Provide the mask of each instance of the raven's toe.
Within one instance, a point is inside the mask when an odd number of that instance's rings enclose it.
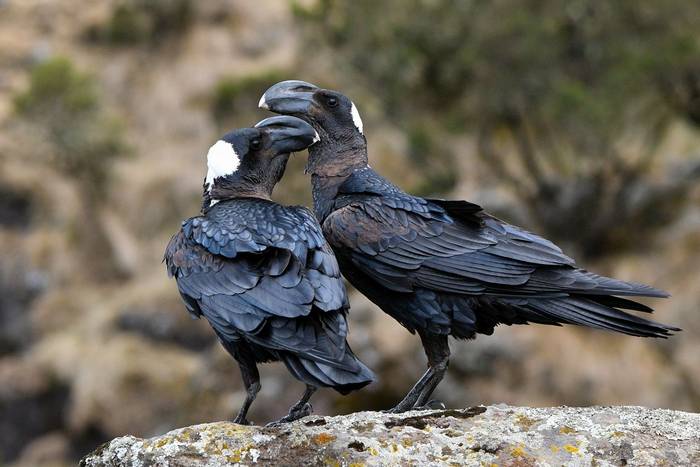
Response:
[[[313,409],[310,403],[306,403],[299,407],[294,407],[290,410],[289,414],[274,422],[269,423],[265,426],[272,427],[291,422],[307,416],[312,413]]]
[[[446,405],[441,401],[435,400],[430,400],[425,404],[421,406],[415,406],[410,410],[442,410],[446,409]]]

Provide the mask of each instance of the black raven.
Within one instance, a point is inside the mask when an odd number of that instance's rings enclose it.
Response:
[[[238,362],[246,389],[247,397],[234,422],[247,425],[247,412],[261,387],[256,363],[281,360],[293,375],[306,384],[306,392],[280,422],[295,420],[310,413],[309,398],[318,387],[330,387],[343,394],[373,382],[373,374],[352,352],[346,341],[348,300],[337,262],[313,214],[302,206],[281,206],[270,199],[274,186],[282,177],[291,152],[302,150],[319,139],[311,126],[295,117],[266,118],[255,126],[230,132],[210,148],[207,156],[208,170],[204,185],[202,214],[184,221],[180,230],[169,242],[164,257],[170,276],[176,279],[179,291],[187,309],[194,317],[207,319],[224,347]]]
[[[448,334],[458,338],[474,338],[476,333],[491,334],[497,324],[573,324],[615,331],[635,336],[665,337],[678,329],[625,313],[623,309],[652,312],[647,306],[622,297],[627,296],[668,297],[665,292],[646,286],[600,276],[577,267],[575,262],[550,241],[494,218],[471,202],[423,198],[407,194],[375,172],[368,164],[367,147],[361,118],[354,104],[343,94],[301,81],[284,81],[273,86],[262,96],[259,106],[273,112],[297,116],[308,122],[319,132],[321,140],[309,149],[308,170],[311,174],[315,213],[322,225],[323,233],[335,252],[343,273],[354,286],[411,332],[419,333],[428,361],[428,369],[401,402],[391,410],[398,412],[425,406],[447,369],[449,356]]]

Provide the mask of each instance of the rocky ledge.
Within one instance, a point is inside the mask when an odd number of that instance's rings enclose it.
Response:
[[[81,460],[81,466],[177,466],[280,465],[329,466],[418,465],[541,466],[700,465],[700,414],[638,407],[528,408],[499,405],[464,409],[411,412],[399,415],[371,412],[332,417],[312,416],[290,424],[277,427],[242,426],[227,422],[208,423],[174,430],[161,436],[145,439],[128,436],[115,438]]]

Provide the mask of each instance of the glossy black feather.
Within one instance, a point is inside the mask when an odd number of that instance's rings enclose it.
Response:
[[[366,385],[373,380],[372,372],[356,358],[346,342],[348,300],[337,262],[312,213],[301,207],[285,207],[270,201],[254,198],[238,198],[219,202],[203,215],[186,220],[166,248],[165,261],[170,275],[176,278],[179,290],[190,314],[205,317],[228,348],[245,345],[258,350],[254,352],[258,361],[281,360],[303,381],[314,386],[329,386],[343,392]]]
[[[343,272],[356,287],[411,331],[419,330],[470,338],[476,333],[491,333],[497,324],[576,324],[641,336],[664,337],[678,329],[625,313],[624,309],[651,312],[647,306],[618,296],[666,297],[666,293],[650,287],[600,276],[581,269],[552,242],[488,215],[478,205],[462,201],[431,200],[409,195],[378,175],[369,166],[355,171],[338,186],[330,200],[322,178],[315,179],[316,215],[321,219],[324,233],[339,259]]]

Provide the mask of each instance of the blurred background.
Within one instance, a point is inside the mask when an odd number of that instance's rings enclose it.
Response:
[[[669,341],[645,340],[583,329],[527,326],[499,328],[493,336],[452,343],[453,357],[449,373],[436,395],[450,406],[498,403],[533,405],[627,404],[700,411],[700,3],[683,0],[516,0],[279,1],[275,0],[0,0],[0,464],[18,466],[69,465],[104,441],[125,433],[148,437],[183,425],[231,418],[244,397],[236,364],[220,347],[205,322],[190,320],[160,260],[166,244],[183,219],[198,214],[207,148],[228,129],[252,124],[268,115],[255,107],[262,92],[277,80],[294,78],[341,90],[353,98],[363,116],[373,168],[415,194],[470,199],[507,220],[555,240],[591,271],[662,287],[674,297],[651,302],[659,320],[685,329]],[[424,357],[417,339],[353,291],[350,338],[355,351],[380,375],[380,382],[346,398],[323,390],[313,400],[317,414],[392,407],[424,370]],[[267,365],[251,419],[259,423],[281,417],[303,389],[280,365]],[[302,153],[291,162],[275,197],[283,203],[310,203]]]

